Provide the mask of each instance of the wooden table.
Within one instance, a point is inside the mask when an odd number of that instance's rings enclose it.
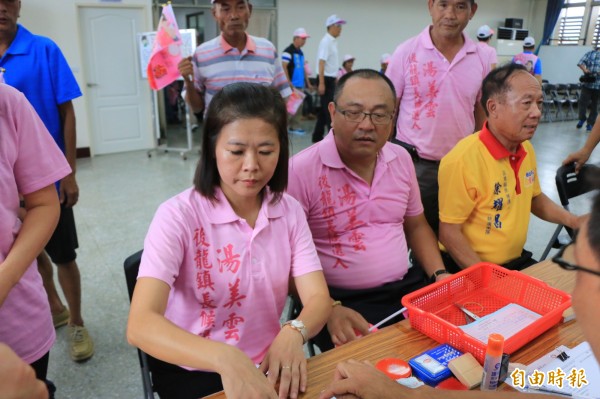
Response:
[[[440,344],[412,328],[407,320],[402,321],[332,350],[308,359],[308,387],[306,393],[298,397],[307,399],[318,397],[319,393],[331,382],[336,365],[341,361],[349,359],[368,360],[374,363],[384,358],[393,357],[407,360]],[[557,346],[562,345],[573,347],[584,341],[582,333],[575,320],[553,327],[525,346],[511,355],[511,362],[528,364],[539,358]],[[554,287],[570,293],[574,289],[576,272],[563,270],[558,266],[549,261],[544,261],[525,270],[524,273],[544,281]],[[211,399],[222,399],[226,396],[222,392],[210,396]],[[513,389],[506,384],[502,384],[501,389],[506,390]]]

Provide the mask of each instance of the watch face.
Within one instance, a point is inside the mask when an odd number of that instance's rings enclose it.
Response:
[[[301,329],[304,328],[304,325],[302,321],[298,320],[293,320],[291,323],[291,324],[293,327]]]

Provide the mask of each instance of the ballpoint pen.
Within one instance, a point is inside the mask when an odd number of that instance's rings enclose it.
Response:
[[[478,316],[472,312],[465,308],[461,305],[457,303],[454,303],[454,305],[460,309],[463,313],[469,317],[474,320],[477,320],[481,317],[479,316]]]

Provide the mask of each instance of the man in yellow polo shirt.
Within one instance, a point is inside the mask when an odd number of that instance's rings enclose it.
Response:
[[[509,64],[491,72],[483,81],[481,102],[488,118],[481,131],[462,139],[441,161],[439,172],[440,233],[439,237],[447,270],[455,272],[482,261],[493,262],[511,269],[520,270],[536,262],[524,248],[531,212],[543,220],[576,228],[579,224],[579,218],[560,207],[541,192],[537,171],[535,153],[529,140],[533,136],[541,117],[542,91],[539,82],[520,65]]]

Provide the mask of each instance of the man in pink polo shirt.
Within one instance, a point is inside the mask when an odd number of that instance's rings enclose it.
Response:
[[[417,36],[402,43],[393,54],[386,72],[396,88],[399,106],[396,134],[392,141],[405,147],[411,155],[414,161],[427,221],[434,230],[438,230],[438,196],[437,173],[440,159],[462,138],[480,129],[486,116],[479,104],[481,82],[490,70],[488,60],[477,45],[462,32],[477,10],[477,5],[474,0],[428,0],[428,6],[433,22]]]
[[[402,148],[387,142],[392,130],[395,110],[395,95],[393,86],[387,77],[374,70],[361,69],[344,75],[337,84],[333,100],[328,108],[332,121],[332,131],[322,140],[290,159],[288,192],[300,202],[305,211],[332,298],[334,308],[327,325],[315,339],[323,351],[356,338],[355,331],[367,335],[369,323],[374,324],[401,308],[401,296],[427,284],[422,267],[415,265],[410,268],[407,252],[410,247],[430,278],[442,278],[445,273],[435,237],[424,217],[414,168],[409,155]]]

